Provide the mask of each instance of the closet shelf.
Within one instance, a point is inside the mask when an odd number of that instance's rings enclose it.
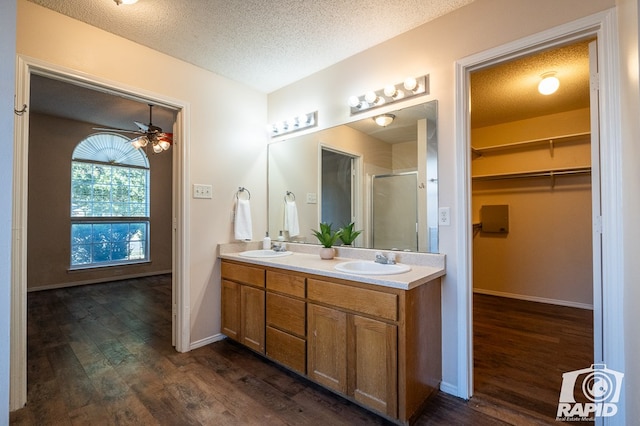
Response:
[[[568,142],[577,141],[585,137],[590,135],[590,132],[583,132],[581,133],[569,134],[546,138],[515,142],[491,146],[479,148],[471,147],[471,150],[474,154],[481,155],[488,152],[513,149],[523,148],[528,146],[548,144],[552,151],[554,143],[561,142]]]
[[[521,172],[496,174],[492,174],[473,176],[472,179],[478,181],[500,180],[528,178],[549,177],[553,178],[563,176],[581,174],[591,174],[591,166],[585,166],[583,167],[563,168]]]

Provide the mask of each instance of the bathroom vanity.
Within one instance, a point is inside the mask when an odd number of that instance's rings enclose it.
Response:
[[[335,265],[350,259],[341,256],[331,260],[321,260],[317,254],[296,252],[289,256],[274,258],[247,258],[221,247],[222,309],[222,333],[258,353],[357,403],[398,423],[408,424],[417,417],[429,396],[438,388],[441,378],[441,297],[440,278],[444,273],[444,256],[422,254],[413,256],[434,256],[427,261],[431,265],[411,265],[411,271],[394,275],[359,275],[337,272]],[[350,255],[366,258],[374,255],[372,250],[346,249]]]

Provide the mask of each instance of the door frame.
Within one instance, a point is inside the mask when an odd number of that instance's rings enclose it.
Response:
[[[172,176],[172,209],[173,213],[172,254],[172,306],[173,342],[177,351],[186,353],[190,348],[189,289],[185,283],[189,283],[188,256],[188,224],[186,220],[189,216],[187,169],[189,131],[186,125],[189,121],[189,106],[187,102],[101,78],[18,54],[16,77],[16,103],[29,106],[31,75],[39,75],[128,98],[139,102],[160,104],[177,112],[174,134]],[[27,214],[29,113],[15,118],[13,187],[12,238],[11,289],[10,410],[16,410],[23,407],[27,400],[27,374],[26,359],[27,335],[26,331],[27,319],[26,295],[27,291]]]
[[[467,399],[473,395],[473,351],[472,296],[473,292],[471,182],[469,74],[474,70],[547,48],[592,36],[597,37],[600,90],[600,147],[602,218],[602,277],[601,300],[594,299],[594,318],[602,318],[602,328],[594,327],[594,348],[602,347],[602,360],[611,369],[624,371],[624,350],[621,332],[623,328],[623,299],[622,230],[621,191],[622,183],[619,94],[619,71],[616,10],[610,9],[486,51],[455,61],[456,172],[454,176],[458,208],[456,213],[457,233],[456,274],[459,278],[457,294],[457,307],[458,331],[457,352],[461,358],[457,362],[457,396]],[[619,412],[624,413],[623,401],[618,404]]]

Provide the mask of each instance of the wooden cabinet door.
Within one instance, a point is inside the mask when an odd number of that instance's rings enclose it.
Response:
[[[241,325],[240,342],[250,348],[263,354],[265,350],[265,294],[264,290],[248,286],[241,285],[240,298]]]
[[[308,303],[308,347],[307,351],[308,363],[307,373],[310,378],[323,385],[343,393],[347,392],[346,333],[346,314],[340,311]]]
[[[222,279],[221,311],[222,333],[233,340],[240,341],[240,337],[241,323],[240,318],[241,314],[240,303],[240,285],[237,283]]]
[[[350,318],[349,347],[349,387],[348,394],[352,396],[359,402],[391,417],[397,417],[397,326],[379,321],[354,315]]]

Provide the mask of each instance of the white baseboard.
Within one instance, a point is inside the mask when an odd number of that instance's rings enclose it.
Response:
[[[451,384],[443,381],[441,381],[440,386],[440,390],[445,393],[458,397],[459,397],[458,390],[457,386]]]
[[[42,286],[27,288],[27,292],[48,290],[71,287],[84,285],[97,284],[107,282],[118,281],[130,279],[140,278],[158,275],[170,274],[173,270],[165,270],[161,271],[158,271],[134,274],[124,275],[80,281],[76,281],[68,283],[62,283]]]
[[[557,299],[544,298],[535,296],[523,295],[497,291],[482,289],[478,289],[474,288],[473,292],[475,293],[510,298],[529,301],[544,303],[563,306],[578,308],[582,309],[593,310],[593,304],[588,304]]]
[[[190,345],[189,350],[193,350],[224,339],[227,337],[223,334],[219,333],[214,335],[198,341],[192,342]]]

